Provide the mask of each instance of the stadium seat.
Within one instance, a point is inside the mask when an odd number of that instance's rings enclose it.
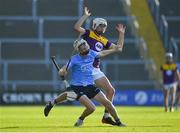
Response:
[[[97,0],[92,2],[87,0],[88,1],[83,1],[85,2],[84,5],[88,5],[88,7],[90,10],[92,14],[92,15],[101,16],[125,16],[127,15],[124,9],[122,2],[119,0]]]
[[[73,37],[75,38],[79,35],[74,31],[73,26],[75,23],[75,21],[45,21],[44,24],[44,37],[47,38],[66,38],[70,37],[69,38]]]
[[[107,74],[106,72],[107,77],[108,77],[112,80],[127,81],[125,80],[130,81],[135,81],[142,80],[146,81],[149,80],[149,76],[148,72],[145,68],[145,65],[143,64],[131,64],[130,62],[126,64],[117,64],[113,65],[113,64],[108,65],[107,70]]]
[[[29,60],[27,59],[39,60],[44,59],[45,54],[44,51],[44,45],[42,46],[38,43],[32,43],[28,42],[26,43],[3,43],[2,46],[2,59],[7,60]]]
[[[50,48],[50,55],[53,55],[60,58],[60,59],[67,60],[69,59],[73,50],[73,46],[72,43],[51,43]]]
[[[0,16],[31,16],[32,14],[32,0],[0,0]]]
[[[43,64],[29,64],[31,63],[27,64],[25,63],[23,64],[11,64],[9,65],[8,74],[9,72],[8,79],[9,81],[14,80],[25,80],[23,81],[31,80],[36,81],[51,80],[52,76],[52,70],[51,66],[47,67]]]
[[[3,76],[3,70],[4,72],[3,64],[0,63],[0,78],[2,82]]]
[[[118,33],[116,29],[116,25],[120,23],[124,24],[126,27],[126,33],[125,34],[126,38],[131,38],[135,37],[133,31],[133,29],[132,24],[127,21],[116,21],[118,20],[115,21],[111,20],[107,20],[108,22],[107,33],[106,31],[105,36],[107,36],[109,38],[117,38],[118,37]]]
[[[179,8],[180,2],[179,0],[159,0],[160,4],[160,13],[165,15],[166,16],[180,16],[180,12]]]
[[[78,1],[76,0],[52,0],[54,1],[50,0],[38,0],[37,3],[37,12],[38,16],[77,16],[78,14]]]
[[[37,38],[38,36],[38,22],[34,21],[26,20],[1,20],[0,23],[0,39],[3,38]]]
[[[137,46],[138,44],[137,45],[134,41],[134,43],[125,43],[123,49],[123,51],[119,53],[114,53],[116,54],[109,55],[106,57],[104,58],[107,59],[112,59],[116,60],[114,59],[119,60],[126,60],[139,59],[140,57],[139,51]],[[114,42],[115,44],[117,43],[115,42]]]
[[[176,20],[178,21],[168,21],[168,25],[169,29],[168,27],[169,31],[168,33],[170,34],[168,35],[170,39],[170,37],[179,38],[180,38],[180,21]]]

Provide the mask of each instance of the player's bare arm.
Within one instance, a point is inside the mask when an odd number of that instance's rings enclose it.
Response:
[[[85,33],[85,29],[82,27],[81,27],[86,20],[91,14],[86,6],[84,9],[84,15],[75,23],[74,28],[74,29],[81,34],[84,34]]]
[[[116,28],[119,33],[118,42],[117,40],[117,45],[119,45],[119,50],[122,51],[123,50],[124,42],[124,36],[126,27],[122,24],[118,24],[116,27]],[[116,44],[112,43],[110,47],[110,49],[116,49],[116,47],[117,49]]]
[[[116,48],[107,50],[104,50],[98,53],[100,54],[97,56],[101,57],[104,57],[108,55],[119,51],[120,46],[118,45],[116,45]]]
[[[180,74],[179,70],[176,70],[175,74],[176,78],[176,80],[180,82]]]

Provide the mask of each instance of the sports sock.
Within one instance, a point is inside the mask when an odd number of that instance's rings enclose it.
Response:
[[[104,116],[102,117],[106,118],[110,117],[110,114],[108,113],[104,113]]]
[[[104,112],[104,116],[102,117],[106,118],[110,117],[110,115],[108,111],[108,110],[105,109]]]
[[[82,117],[82,116],[78,118],[83,121],[85,119]]]
[[[51,100],[52,107],[53,106],[56,104],[57,104],[57,103],[56,99],[55,99]]]

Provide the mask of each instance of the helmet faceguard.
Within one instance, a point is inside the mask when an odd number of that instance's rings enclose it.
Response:
[[[81,39],[74,41],[74,42],[73,46],[75,50],[79,52],[79,47],[84,44],[87,44],[87,41],[83,39]]]

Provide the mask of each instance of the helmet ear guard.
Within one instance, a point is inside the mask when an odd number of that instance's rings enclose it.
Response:
[[[96,30],[96,29],[100,24],[108,26],[107,25],[107,21],[105,19],[101,18],[95,18],[93,21],[92,29],[95,30]]]

